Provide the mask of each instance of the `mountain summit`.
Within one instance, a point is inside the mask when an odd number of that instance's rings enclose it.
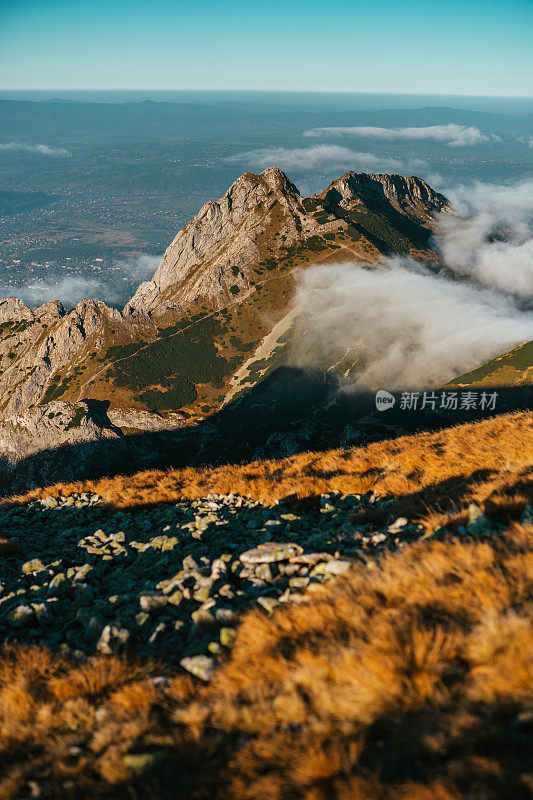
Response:
[[[397,176],[347,173],[335,181],[321,194],[303,199],[296,187],[278,168],[270,167],[260,174],[244,173],[218,202],[207,202],[195,217],[176,237],[168,249],[152,280],[141,285],[125,309],[126,314],[154,314],[159,317],[172,308],[188,308],[197,303],[218,308],[234,303],[237,293],[241,299],[252,291],[262,266],[270,270],[289,262],[301,267],[306,261],[321,262],[335,255],[335,261],[352,260],[377,261],[385,253],[426,251],[425,255],[434,258],[427,245],[434,213],[449,208],[447,199],[432,190],[422,179]]]

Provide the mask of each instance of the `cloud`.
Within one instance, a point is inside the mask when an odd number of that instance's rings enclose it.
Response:
[[[365,126],[347,127],[324,127],[312,129],[304,132],[304,137],[326,137],[357,136],[374,138],[382,140],[433,140],[442,142],[452,147],[463,146],[470,146],[493,141],[500,141],[500,138],[492,134],[484,134],[475,126],[468,127],[455,124],[418,127],[390,128]]]
[[[290,149],[282,147],[257,149],[227,157],[227,161],[237,163],[245,163],[255,168],[265,168],[273,164],[283,170],[303,170],[325,168],[355,169],[369,171],[382,171],[403,172],[424,166],[425,162],[418,159],[414,159],[405,161],[397,158],[377,156],[371,153],[352,150],[348,148],[335,145],[317,145],[307,148],[296,148]]]
[[[487,289],[466,285],[435,274],[407,258],[389,258],[378,267],[362,269],[360,264],[322,265],[312,267],[299,275],[296,307],[301,310],[299,330],[304,331],[293,343],[292,360],[301,366],[312,367],[338,362],[347,351],[359,359],[361,370],[356,385],[362,387],[396,389],[420,386],[438,386],[521,342],[531,338],[533,329],[533,313],[517,310],[511,299]]]
[[[459,215],[440,214],[435,245],[453,271],[475,282],[521,298],[523,302],[531,304],[533,296],[533,182],[524,182],[512,186],[477,183],[472,186],[460,186],[446,192]]]
[[[112,264],[110,269],[103,268],[97,277],[74,274],[64,274],[63,270],[56,270],[45,280],[38,280],[24,286],[9,284],[0,285],[0,297],[11,296],[19,297],[27,306],[36,307],[51,300],[59,300],[67,307],[74,307],[81,299],[103,300],[110,305],[119,307],[124,305],[142,280],[151,278],[161,260],[161,256],[138,253],[133,253]]]
[[[141,253],[133,253],[116,262],[115,266],[121,270],[125,275],[139,281],[152,278],[162,258],[162,255],[152,255]]]
[[[32,144],[13,142],[6,143],[0,143],[0,152],[5,151],[25,151],[31,153],[43,155],[58,156],[64,157],[70,155],[68,151],[64,148],[55,148],[42,144]]]
[[[347,351],[356,358],[361,369],[356,385],[375,388],[400,389],[417,386],[441,385],[487,360],[533,338],[533,181],[512,186],[486,185],[461,186],[447,193],[458,212],[440,214],[434,245],[443,256],[444,264],[439,270],[431,269],[409,258],[395,257],[385,259],[378,265],[345,264],[313,266],[298,276],[296,301],[300,319],[293,347],[293,360],[301,366],[311,367],[335,364]]]
[[[103,299],[113,305],[121,302],[123,294],[120,288],[96,279],[91,279],[79,276],[68,275],[47,280],[38,280],[25,286],[6,286],[0,287],[0,296],[16,296],[30,307],[36,307],[52,300],[59,300],[67,307],[75,306],[82,299],[98,300]]]

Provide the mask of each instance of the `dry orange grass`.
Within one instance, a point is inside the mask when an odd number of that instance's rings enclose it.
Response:
[[[358,449],[335,449],[324,452],[308,452],[280,460],[269,460],[210,468],[191,468],[143,471],[133,475],[56,485],[3,501],[19,503],[43,496],[86,491],[96,492],[114,507],[127,508],[202,496],[208,493],[235,493],[269,501],[293,494],[306,497],[337,489],[343,492],[362,493],[372,489],[381,494],[389,494],[410,503],[413,514],[450,507],[452,501],[459,506],[473,500],[483,502],[493,494],[509,491],[516,496],[527,482],[533,458],[533,415],[529,412],[515,412],[433,433],[425,432],[372,444]]]
[[[40,785],[43,797],[176,798],[231,800],[382,800],[529,799],[533,793],[533,527],[513,523],[503,535],[487,541],[424,540],[369,568],[359,565],[334,585],[320,586],[304,604],[280,610],[270,618],[258,610],[247,614],[230,657],[209,685],[198,687],[189,676],[175,676],[164,689],[148,680],[162,668],[100,657],[77,666],[36,649],[6,650],[0,660],[0,798],[29,797],[32,780]],[[156,768],[139,772],[147,753]]]
[[[393,510],[425,515],[428,527],[463,520],[465,504],[476,499],[491,517],[507,524],[505,533],[482,541],[449,534],[444,542],[430,537],[367,566],[357,565],[336,583],[316,586],[303,604],[277,610],[272,617],[255,610],[244,618],[231,654],[208,686],[199,686],[189,675],[169,675],[170,681],[153,681],[155,676],[168,675],[163,665],[99,657],[75,664],[35,648],[7,648],[0,655],[0,800],[33,796],[61,798],[140,798],[208,800],[479,800],[533,797],[533,526],[514,522],[530,495],[531,415],[516,413],[431,434],[425,433],[350,451],[302,454],[289,459],[213,469],[149,471],[133,476],[58,486],[15,499],[17,503],[41,495],[95,490],[113,506],[128,507],[229,490],[266,499],[297,493],[303,498],[332,489],[354,492],[373,490],[397,498]]]

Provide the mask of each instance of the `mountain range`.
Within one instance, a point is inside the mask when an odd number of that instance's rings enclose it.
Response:
[[[58,448],[90,442],[102,442],[96,459],[101,460],[109,442],[131,456],[132,438],[165,431],[180,435],[184,428],[217,415],[241,424],[229,411],[241,397],[253,397],[257,409],[271,405],[271,388],[280,378],[312,399],[318,386],[319,407],[335,394],[334,380],[356,376],[360,363],[349,355],[334,363],[316,363],[317,372],[329,378],[314,381],[289,365],[290,344],[295,334],[305,335],[295,302],[297,276],[310,265],[350,262],[378,269],[384,256],[404,255],[435,268],[443,267],[441,257],[431,244],[437,213],[454,214],[449,201],[420,178],[347,172],[319,193],[305,198],[283,172],[273,166],[258,175],[245,172],[218,201],[206,203],[169,246],[152,280],[141,284],[122,312],[101,302],[84,300],[68,313],[57,300],[32,310],[15,298],[0,299],[0,459],[0,474],[8,483],[13,479],[15,467],[41,453],[56,455],[31,462],[32,468],[18,480],[32,483],[44,468],[53,479]],[[152,457],[140,443],[135,457],[141,460]],[[204,424],[202,436],[213,435],[213,426]],[[476,382],[475,373],[460,382]]]

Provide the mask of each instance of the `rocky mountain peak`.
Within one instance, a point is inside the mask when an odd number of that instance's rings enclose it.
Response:
[[[343,207],[349,208],[361,201],[372,207],[381,207],[391,204],[404,213],[429,216],[449,208],[449,202],[443,195],[433,190],[421,177],[406,177],[398,175],[357,173],[349,171],[331,183],[319,196]]]
[[[0,300],[0,324],[7,322],[13,322],[32,321],[34,317],[33,312],[19,299],[15,297],[7,297]]]
[[[171,287],[180,286],[180,301],[188,303],[202,296],[221,306],[231,301],[231,286],[243,291],[249,290],[249,281],[241,268],[253,255],[259,262],[261,253],[256,240],[277,224],[282,225],[281,216],[296,216],[300,195],[298,189],[280,169],[271,166],[259,174],[248,172],[239,177],[218,201],[209,201],[177,236],[167,250],[152,280],[142,284],[125,308],[125,314],[144,313],[158,307],[158,313],[173,306],[173,300],[162,295]],[[274,207],[277,220],[272,219]]]

